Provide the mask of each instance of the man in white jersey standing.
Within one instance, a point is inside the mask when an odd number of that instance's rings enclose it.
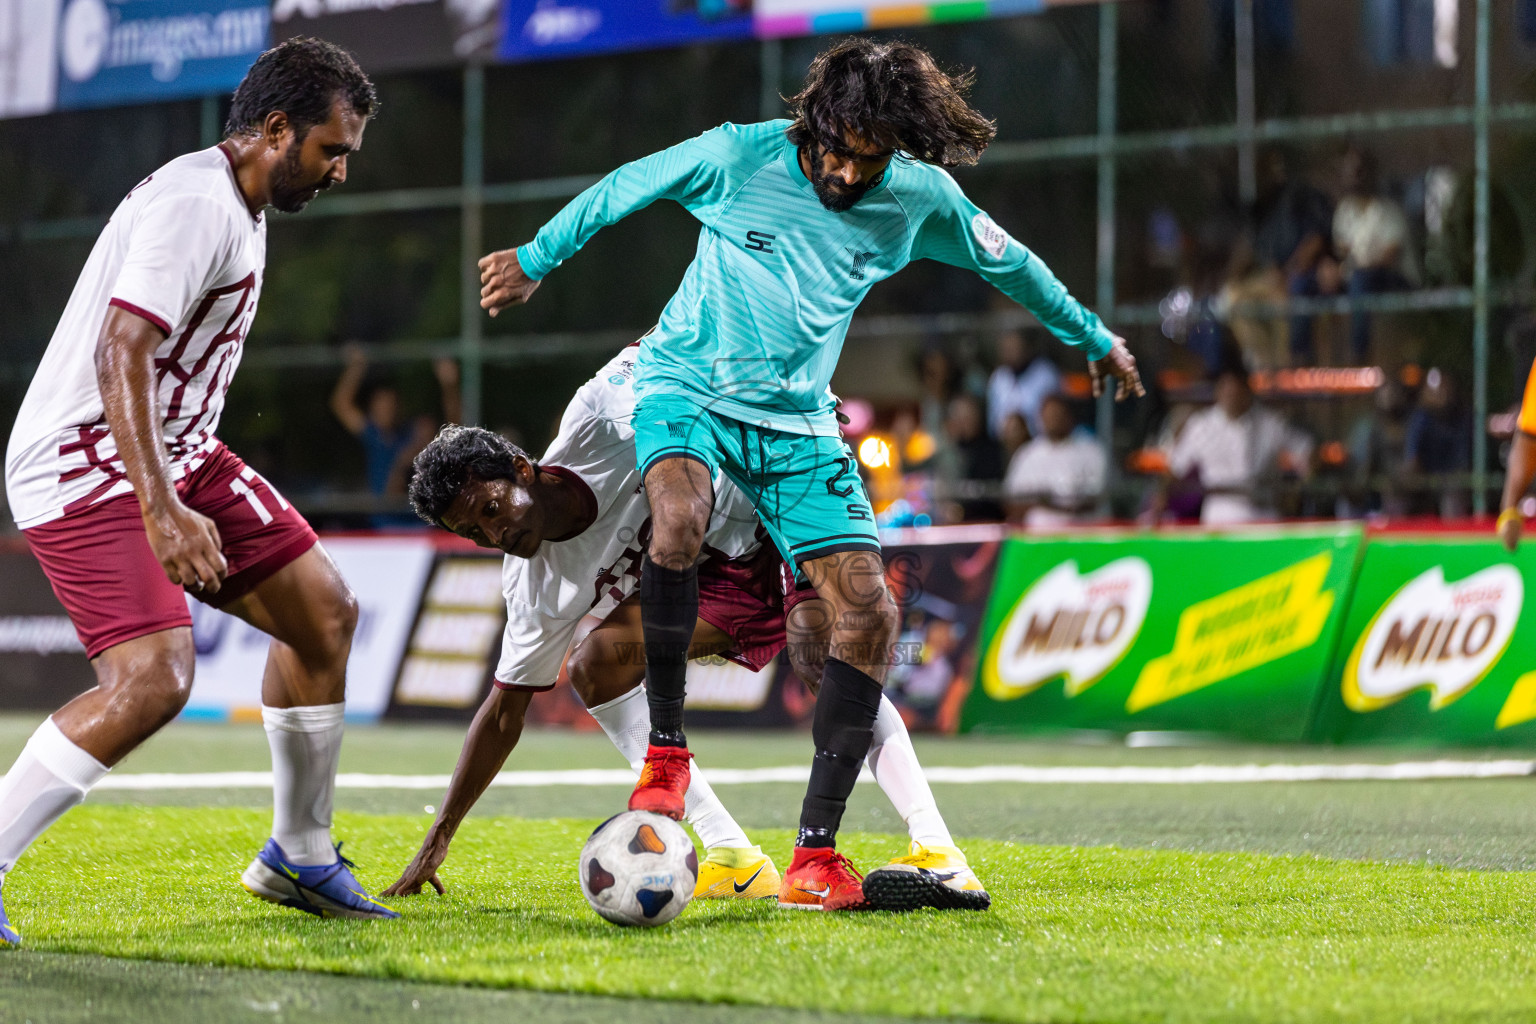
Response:
[[[503,585],[509,615],[494,687],[475,718],[437,816],[413,861],[384,895],[417,894],[427,882],[442,892],[437,875],[457,828],[517,744],[532,695],[553,688],[562,672],[626,760],[638,773],[645,758],[651,721],[642,682],[645,667],[638,595],[639,570],[652,526],[634,454],[634,369],[639,346],[630,346],[605,365],[574,397],[563,416],[558,436],[538,462],[500,436],[480,428],[449,426],[417,457],[409,495],[421,518],[505,554]],[[772,662],[786,642],[781,562],[741,491],[722,476],[715,484],[716,494],[699,569],[700,604],[689,650],[692,658],[718,654],[756,672]],[[914,849],[937,847],[952,851],[957,870],[933,885],[912,887],[912,905],[985,910],[990,900],[947,832],[897,709],[883,701],[868,759],[872,772],[910,828]],[[771,860],[748,839],[695,766],[685,796],[685,816],[706,847],[695,898],[761,898],[777,896],[782,880]],[[815,600],[807,589],[794,597]]]
[[[98,686],[65,705],[38,728],[0,785],[0,884],[26,848],[124,757],[181,711],[191,689],[195,657],[186,594],[244,619],[273,638],[262,684],[263,717],[274,759],[274,834],[241,878],[246,888],[264,899],[318,915],[378,918],[399,916],[368,898],[330,838],[332,794],[343,726],[345,668],[357,615],[355,598],[307,524],[268,483],[217,440],[215,430],[255,312],[264,270],[267,207],[296,213],[321,192],[341,182],[378,102],[373,86],[346,51],[318,40],[294,38],[260,56],[234,95],[224,142],[167,163],[139,183],[120,204],[92,250],[21,408],[6,451],[6,484],[14,516],[72,621],[97,674]],[[19,942],[0,904],[0,945]]]

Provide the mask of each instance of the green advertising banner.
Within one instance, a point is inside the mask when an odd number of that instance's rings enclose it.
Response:
[[[976,682],[962,716],[962,730],[1045,731],[1073,729],[1198,731],[1269,741],[1303,740],[1335,649],[1363,542],[1359,525],[1195,534],[1128,532],[1045,538],[1014,538],[1006,542],[983,624]]]
[[[1531,745],[1536,739],[1536,601],[1526,600],[1536,580],[1536,548],[1528,544],[1512,557],[1491,539],[1434,536],[1373,538],[1368,545],[1330,680],[1319,709],[1313,739],[1337,742],[1411,741],[1445,743]]]

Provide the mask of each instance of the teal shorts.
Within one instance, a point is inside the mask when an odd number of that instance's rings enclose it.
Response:
[[[802,562],[841,552],[882,550],[872,510],[852,451],[841,437],[800,434],[755,426],[702,408],[699,400],[679,395],[657,394],[641,396],[631,417],[641,478],[659,460],[678,457],[696,460],[713,472],[722,471],[754,502],[760,520],[789,564],[799,569]]]

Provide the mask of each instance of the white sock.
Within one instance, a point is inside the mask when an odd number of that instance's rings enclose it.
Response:
[[[625,695],[588,710],[637,774],[643,764],[649,741],[650,723],[645,689],[642,684]],[[743,848],[752,846],[745,833],[715,795],[695,760],[691,767],[689,787],[685,795],[685,817],[707,849],[719,847]]]
[[[109,770],[63,734],[50,717],[38,727],[0,784],[0,879],[10,870],[29,845],[69,809],[82,801],[87,793]]]
[[[263,706],[262,716],[272,756],[274,783],[274,813],[272,835],[290,862],[304,867],[335,863],[337,855],[330,836],[335,780],[344,728],[344,703],[282,709]]]
[[[925,846],[955,846],[918,761],[908,731],[900,714],[888,698],[882,697],[867,763],[876,780],[908,827],[911,839]]]

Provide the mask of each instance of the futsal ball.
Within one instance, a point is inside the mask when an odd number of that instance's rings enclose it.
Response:
[[[591,835],[580,854],[579,873],[582,892],[593,909],[608,921],[621,925],[649,927],[662,925],[674,919],[691,899],[698,875],[698,859],[688,835],[676,821],[661,815],[643,811],[625,811],[603,822]]]

